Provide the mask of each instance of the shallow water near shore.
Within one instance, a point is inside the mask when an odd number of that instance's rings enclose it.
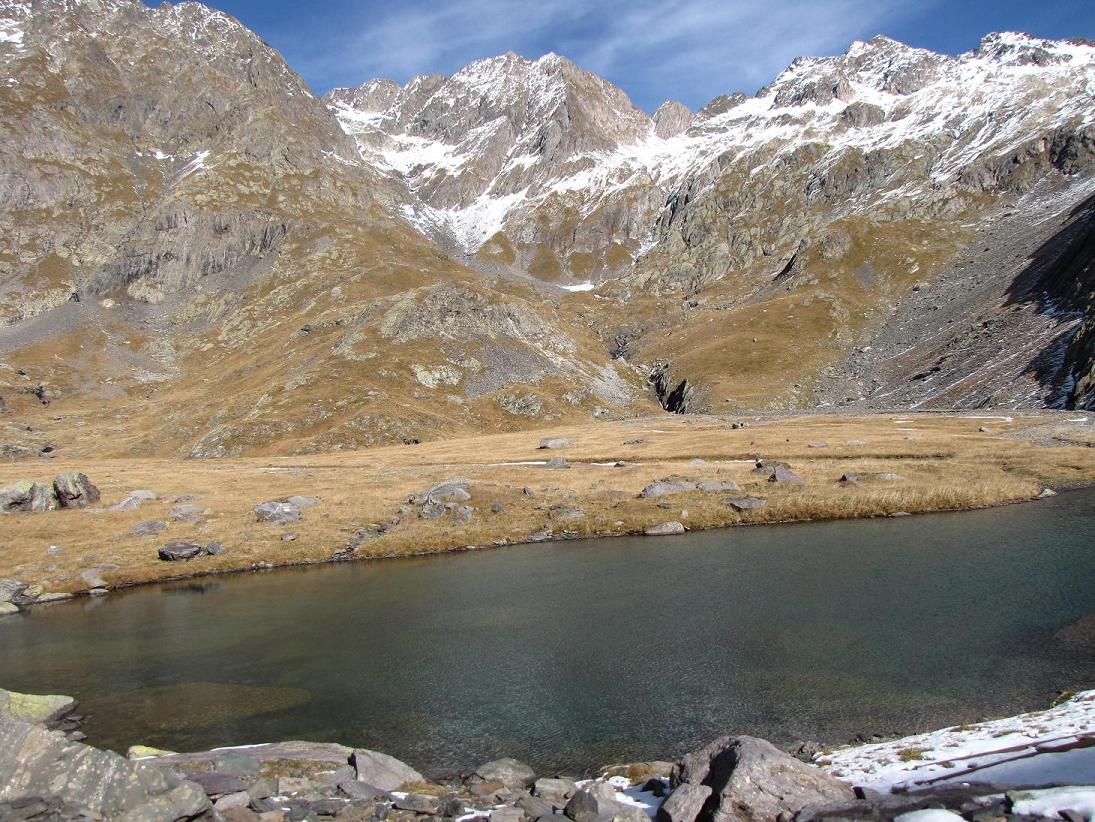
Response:
[[[294,738],[338,742],[388,752],[435,776],[465,769],[502,754],[526,760],[541,772],[579,772],[613,762],[672,757],[724,733],[751,733],[785,744],[804,739],[840,744],[861,733],[904,733],[1045,706],[1062,688],[1095,687],[1095,652],[1054,635],[1095,608],[1095,490],[1085,490],[1027,504],[954,514],[717,530],[663,538],[621,538],[543,544],[460,554],[274,571],[156,586],[45,607],[0,622],[0,686],[15,690],[71,694],[81,701],[90,743],[121,750],[137,742],[181,751]]]

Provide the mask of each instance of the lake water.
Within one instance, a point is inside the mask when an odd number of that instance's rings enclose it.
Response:
[[[1061,628],[1095,610],[1095,491],[1081,491],[1042,501],[981,511],[890,519],[728,529],[664,538],[626,538],[555,543],[415,559],[378,561],[212,578],[54,605],[0,621],[0,686],[15,690],[72,694],[82,701],[90,743],[120,749],[138,742],[178,750],[296,738],[371,747],[397,756],[433,775],[465,769],[502,754],[526,760],[540,771],[578,772],[611,762],[672,757],[728,732],[753,733],[786,745],[800,738],[842,744],[858,733],[908,732],[1046,705],[1061,688],[1095,687],[1095,657],[1054,637]]]

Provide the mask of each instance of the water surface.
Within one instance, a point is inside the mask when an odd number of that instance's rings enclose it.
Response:
[[[664,538],[627,538],[545,544],[479,552],[212,578],[50,606],[0,622],[0,687],[71,694],[83,702],[90,742],[119,749],[138,742],[178,750],[295,738],[336,741],[383,750],[434,774],[463,769],[500,754],[522,758],[542,771],[577,771],[615,761],[671,757],[726,732],[753,733],[787,744],[799,738],[844,743],[857,733],[906,732],[1044,705],[1062,688],[1095,685],[1093,654],[1055,639],[1056,631],[1095,609],[1095,492],[1085,490],[1038,502],[982,511],[891,519],[729,529]]]

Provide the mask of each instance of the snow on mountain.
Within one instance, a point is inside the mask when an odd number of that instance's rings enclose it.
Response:
[[[678,191],[694,198],[730,167],[762,180],[774,174],[802,146],[815,143],[825,150],[815,163],[821,174],[849,152],[891,152],[923,144],[924,169],[893,175],[892,185],[878,196],[911,196],[927,188],[951,185],[980,161],[1016,150],[1038,135],[1095,117],[1095,46],[1085,41],[1047,41],[1014,32],[988,35],[977,50],[956,58],[912,48],[885,37],[854,43],[843,56],[798,59],[755,97],[722,97],[695,117],[679,104],[667,104],[652,118],[635,108],[621,90],[554,54],[532,61],[511,54],[474,62],[448,79],[424,74],[401,88],[388,81],[370,81],[358,89],[338,89],[326,99],[346,131],[357,139],[363,157],[406,182],[414,197],[405,214],[420,227],[446,235],[466,255],[476,255],[492,238],[514,249],[497,259],[536,274],[536,260],[553,255],[556,272],[547,265],[545,279],[599,280],[627,271],[638,256],[659,242],[658,218]]]

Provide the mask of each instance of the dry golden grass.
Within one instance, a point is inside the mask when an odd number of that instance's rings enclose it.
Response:
[[[5,515],[0,522],[0,576],[23,579],[55,592],[86,589],[78,572],[92,566],[118,566],[101,574],[113,586],[202,573],[246,569],[257,563],[285,564],[326,560],[345,546],[357,529],[390,521],[411,494],[449,477],[468,476],[476,512],[470,525],[455,525],[449,517],[431,522],[406,511],[396,527],[359,547],[357,557],[393,556],[524,541],[545,527],[582,536],[631,534],[666,520],[679,520],[691,528],[809,519],[862,517],[989,505],[1034,497],[1045,487],[1095,483],[1095,450],[1073,429],[1058,448],[1035,444],[1063,425],[1063,416],[1046,413],[1005,420],[949,415],[765,418],[733,431],[728,418],[675,416],[599,423],[543,431],[477,436],[426,444],[304,456],[195,461],[156,459],[60,460],[0,465],[0,486],[21,479],[45,480],[64,470],[84,470],[101,489],[103,506],[115,505],[132,489],[153,489],[161,498],[134,511],[84,510]],[[767,497],[766,509],[738,513],[724,503],[725,493],[690,492],[654,500],[639,499],[636,494],[651,481],[671,475],[735,480],[744,493]],[[295,494],[320,497],[321,503],[303,510],[304,521],[283,527],[256,522],[251,509],[259,502]],[[167,541],[221,541],[227,552],[183,564],[158,560],[157,549]],[[787,462],[807,482],[802,486],[776,485],[751,472],[757,455]],[[204,526],[169,521],[173,499],[192,494],[208,512]],[[868,480],[849,487],[837,481],[844,471],[899,474],[898,481]],[[156,537],[135,537],[129,532],[139,521],[168,519],[169,527]],[[561,454],[572,463],[568,471],[521,464]],[[549,509],[557,505],[581,508],[585,518],[554,522]],[[540,437],[567,436],[573,445],[562,451],[537,450]],[[59,556],[46,553],[51,544],[64,550]],[[282,533],[295,532],[295,541],[282,541]],[[502,503],[502,513],[490,512],[494,502]]]

